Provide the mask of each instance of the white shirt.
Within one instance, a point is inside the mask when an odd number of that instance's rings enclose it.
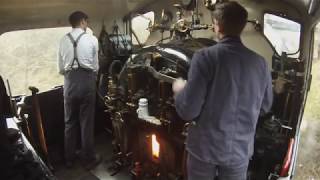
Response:
[[[91,69],[95,72],[97,72],[99,68],[98,61],[98,54],[99,46],[97,38],[93,35],[89,33],[85,33],[80,39],[77,44],[77,50],[78,60],[80,64],[81,67],[87,69]],[[68,71],[72,69],[71,65],[74,59],[74,51],[73,44],[70,39],[66,34],[61,40],[60,43],[59,51],[58,56],[58,70],[60,74],[63,74]],[[84,32],[84,30],[80,28],[73,28],[71,32],[71,34],[74,40],[76,40],[80,34]],[[74,69],[78,68],[78,63],[74,61],[73,67]]]

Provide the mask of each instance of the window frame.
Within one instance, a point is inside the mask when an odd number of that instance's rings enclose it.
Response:
[[[264,29],[265,15],[268,14],[280,17],[294,22],[300,24],[300,33],[298,49],[296,52],[291,53],[287,53],[288,56],[293,55],[299,53],[298,57],[295,58],[300,59],[301,59],[302,53],[301,49],[302,49],[303,40],[304,28],[303,23],[297,19],[292,17],[285,13],[272,11],[264,11],[262,18],[262,32],[261,32],[266,40],[269,44],[272,49],[276,55],[280,56],[282,55],[278,53],[272,43],[269,39],[264,33]]]
[[[156,12],[153,10],[149,10],[151,11],[140,12],[142,13],[136,13],[130,17],[132,18],[129,19],[130,27],[130,34],[132,41],[133,46],[145,45],[145,44],[148,40],[149,36],[150,38],[151,32],[150,33],[148,37],[147,37],[145,42],[140,42],[140,39],[138,39],[134,36],[138,36],[137,35],[133,28],[133,22],[132,24],[133,19],[141,16],[145,16],[144,15],[152,12],[153,14],[153,21],[154,22],[150,21],[154,24],[156,20]],[[133,39],[136,39],[137,43],[133,43]]]

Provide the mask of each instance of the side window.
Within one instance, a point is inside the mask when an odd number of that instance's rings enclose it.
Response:
[[[40,92],[49,90],[56,86],[63,85],[63,76],[58,74],[57,63],[59,44],[62,37],[72,29],[69,27],[57,27],[59,28],[37,29],[25,30],[6,32],[0,36],[0,75],[3,77],[4,81],[9,80],[13,96],[20,95],[27,95],[32,94],[28,88],[30,85],[39,88]]]
[[[266,13],[264,16],[264,34],[272,44],[276,50],[279,55],[281,55],[283,51],[290,55],[288,56],[297,58],[299,55],[300,40],[301,30],[301,25],[298,23],[294,21],[278,16],[271,14]]]
[[[147,40],[150,35],[150,33],[148,29],[148,27],[154,24],[154,21],[155,15],[153,11],[134,17],[131,21],[133,31],[136,35],[140,43],[144,44]],[[133,44],[137,45],[138,43],[138,42],[135,36],[133,34],[132,36],[132,40]]]

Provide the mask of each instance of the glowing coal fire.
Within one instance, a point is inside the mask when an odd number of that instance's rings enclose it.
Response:
[[[154,158],[159,158],[160,149],[160,145],[158,141],[157,140],[156,135],[152,134],[152,154]]]

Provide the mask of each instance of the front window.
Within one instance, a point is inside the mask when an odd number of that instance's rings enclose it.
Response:
[[[154,23],[155,13],[152,11],[141,15],[139,15],[133,18],[131,22],[132,24],[132,29],[134,34],[135,32],[136,38],[134,35],[132,36],[133,44],[137,45],[138,44],[138,40],[141,44],[144,44],[147,40],[150,35],[150,30],[149,32],[148,27],[152,26]]]
[[[299,55],[300,40],[301,30],[301,25],[298,23],[294,21],[278,16],[271,14],[266,13],[264,16],[264,35],[266,36],[273,46],[278,54],[281,55],[283,51],[290,55],[288,56],[297,58]]]

